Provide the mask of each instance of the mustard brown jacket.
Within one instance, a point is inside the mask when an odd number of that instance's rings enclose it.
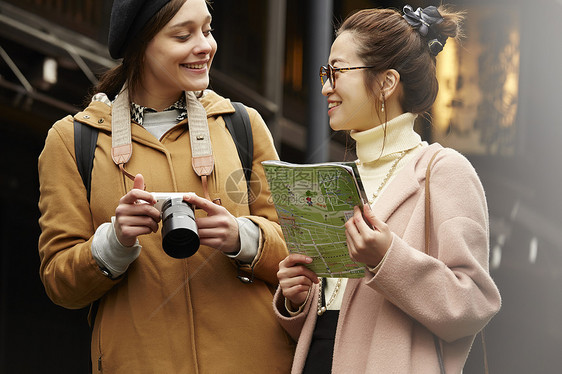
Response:
[[[189,259],[173,259],[163,252],[160,232],[138,237],[143,250],[123,276],[113,280],[103,275],[91,254],[91,243],[95,229],[112,218],[120,198],[132,188],[132,181],[124,177],[111,158],[111,107],[101,102],[93,102],[74,119],[100,130],[92,173],[91,200],[88,204],[85,187],[75,165],[73,117],[69,116],[57,122],[49,131],[44,148],[39,158],[41,233],[39,241],[40,275],[48,295],[53,302],[67,308],[83,308],[100,299],[93,328],[91,352],[94,373],[282,373],[290,371],[294,344],[276,321],[271,306],[278,264],[287,252],[260,161],[278,158],[269,131],[257,112],[248,107],[254,138],[253,173],[251,181],[251,204],[247,204],[246,185],[234,142],[220,115],[235,112],[230,102],[210,90],[201,100],[207,112],[216,166],[208,184],[211,198],[220,198],[223,205],[235,216],[245,216],[259,226],[262,245],[252,265],[256,279],[253,284],[244,284],[237,279],[238,265],[219,251],[203,246]],[[160,141],[139,125],[132,123],[133,155],[125,167],[130,173],[143,173],[147,192],[194,192],[203,197],[201,180],[192,170],[190,140],[186,119],[165,134]],[[196,209],[197,216],[205,213]]]

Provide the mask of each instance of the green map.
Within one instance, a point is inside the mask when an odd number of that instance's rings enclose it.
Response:
[[[362,207],[364,201],[366,201],[355,163],[292,164],[279,161],[264,161],[264,168],[280,223],[289,251],[304,254],[312,258],[313,262],[307,266],[320,277],[360,278],[364,276],[364,265],[353,261],[349,256],[346,240],[344,223],[353,215],[354,206]]]

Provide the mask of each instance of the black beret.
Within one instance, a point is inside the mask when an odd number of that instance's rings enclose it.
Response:
[[[108,46],[111,57],[118,59],[124,57],[125,51],[127,46],[146,24],[163,6],[167,4],[170,0],[114,0],[111,13],[108,42]]]

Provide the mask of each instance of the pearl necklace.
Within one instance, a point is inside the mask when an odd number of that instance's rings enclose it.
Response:
[[[398,164],[408,152],[410,150],[403,150],[399,155],[394,161],[378,188],[372,195],[372,198],[368,201],[370,205],[372,205],[394,172],[395,171]]]
[[[319,292],[317,306],[317,315],[320,316],[326,312],[328,308],[334,301],[338,293],[342,283],[342,279],[338,278],[333,292],[332,293],[329,300],[324,307],[323,302],[323,294],[326,280],[323,278],[319,285]],[[377,191],[372,194],[372,199],[368,201],[371,206],[374,201],[378,196],[383,188],[386,184],[396,169],[398,164],[405,156],[410,150],[403,150],[394,161],[377,190]]]
[[[338,293],[342,283],[342,279],[338,278],[333,292],[329,300],[324,307],[323,302],[323,295],[324,283],[327,281],[323,278],[320,283],[319,286],[318,304],[317,311],[317,315],[320,316],[325,313],[329,306],[332,304],[336,297]]]

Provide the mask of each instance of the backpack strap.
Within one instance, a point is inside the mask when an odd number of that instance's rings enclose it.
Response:
[[[98,135],[98,129],[86,125],[74,119],[74,138],[75,154],[77,167],[82,179],[87,192],[87,196],[88,202],[90,202],[91,180],[91,174],[93,167],[93,163]],[[99,299],[90,304],[88,315],[88,322],[90,326],[90,334],[93,333],[94,324],[99,304]],[[92,373],[92,362],[90,357],[89,373]]]
[[[74,136],[75,154],[77,166],[87,192],[87,198],[90,202],[91,178],[91,172],[93,168],[93,163],[98,135],[98,130],[92,127],[86,125],[74,119]]]
[[[252,170],[253,156],[253,135],[249,115],[244,105],[238,102],[231,102],[235,109],[234,113],[223,116],[226,126],[230,133],[233,139],[237,149],[238,155],[242,165],[248,189],[249,192],[250,188],[250,183]]]

